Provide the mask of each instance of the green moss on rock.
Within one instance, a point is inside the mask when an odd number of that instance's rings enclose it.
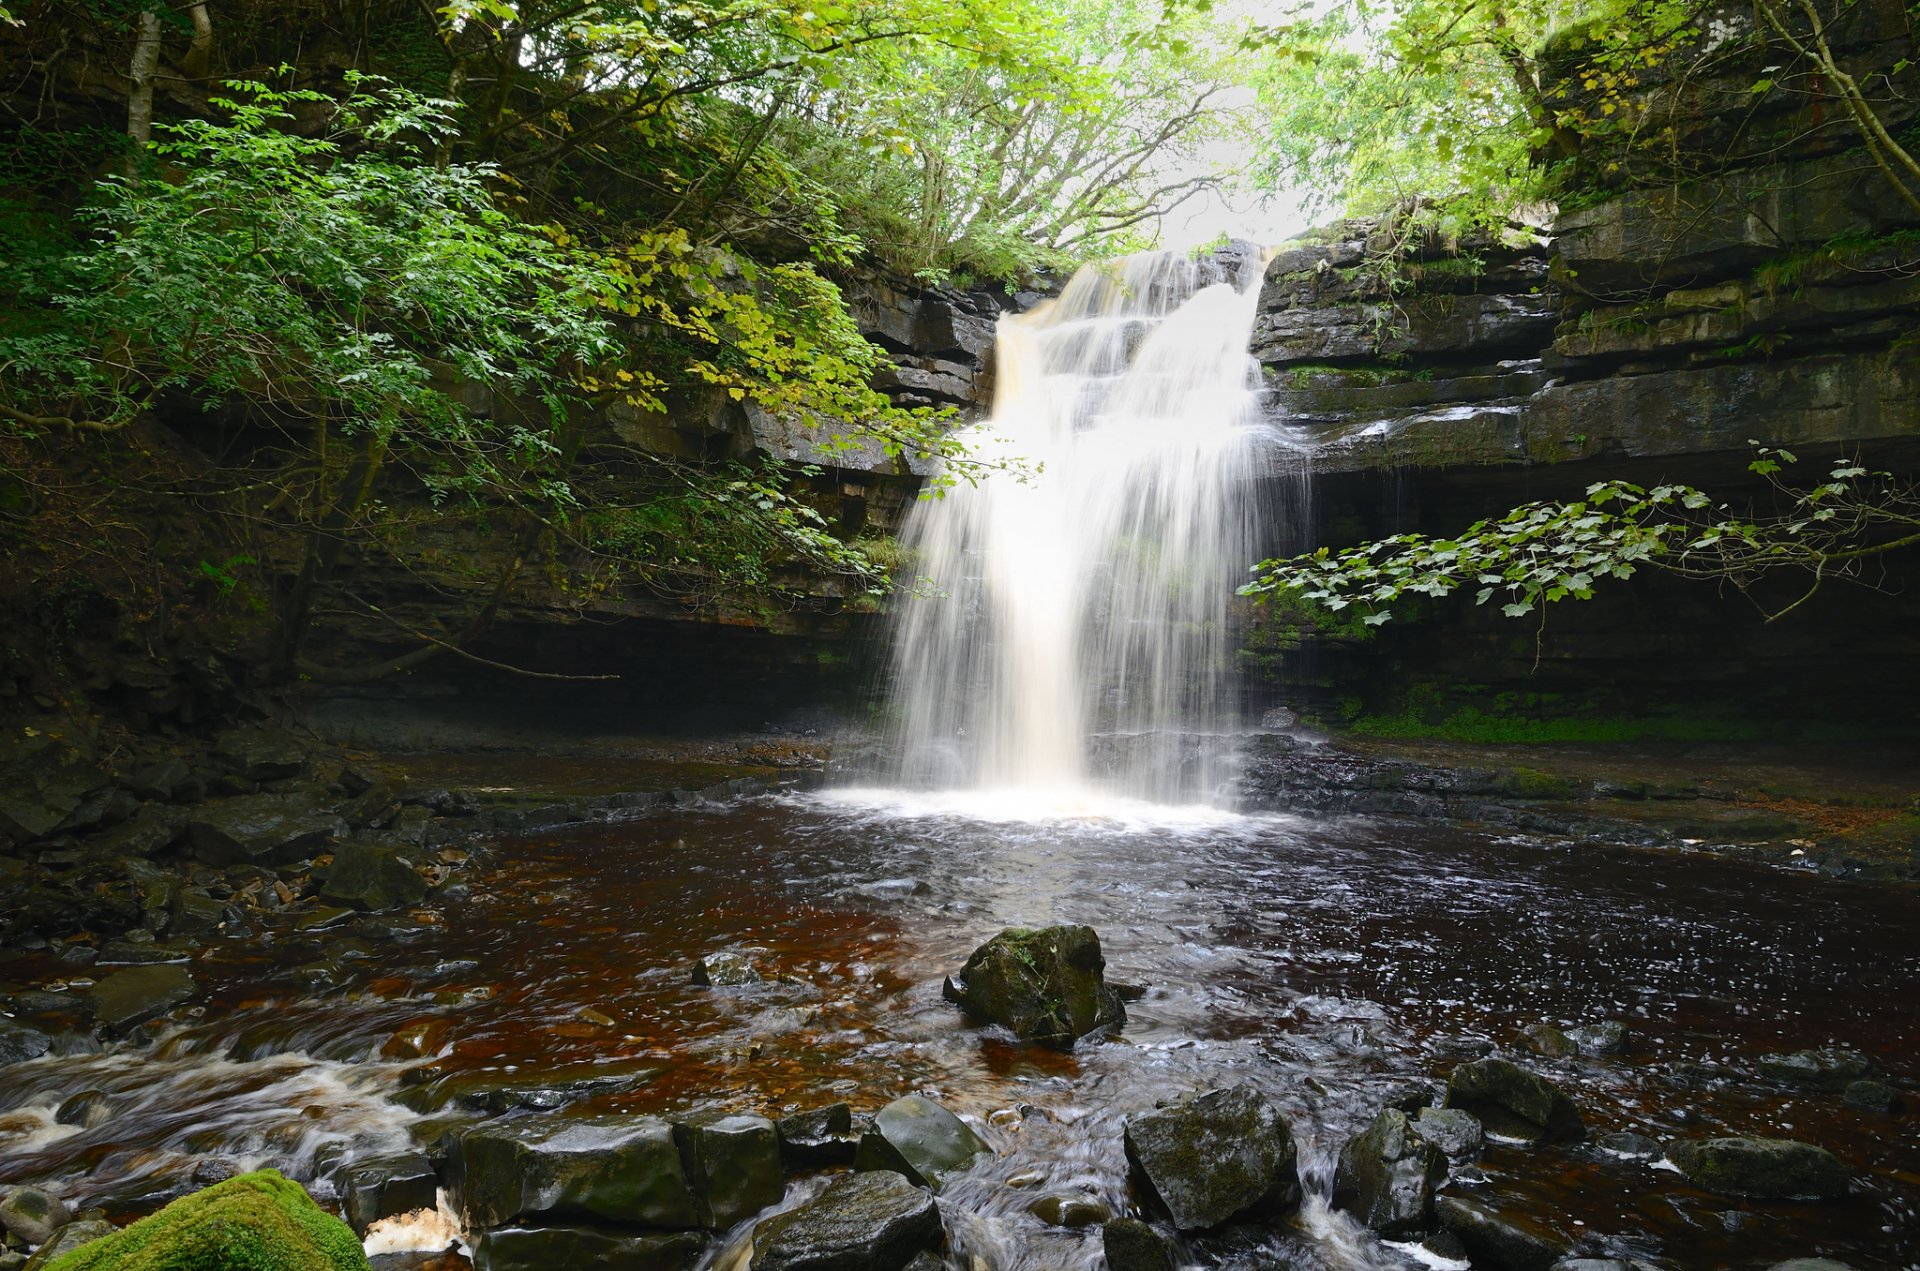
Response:
[[[180,1199],[149,1216],[56,1260],[47,1271],[368,1271],[369,1263],[357,1238],[345,1223],[321,1210],[300,1185],[269,1169],[230,1179]]]

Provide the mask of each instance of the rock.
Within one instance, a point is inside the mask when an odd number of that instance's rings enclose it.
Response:
[[[1885,1082],[1876,1080],[1858,1080],[1847,1084],[1843,1096],[1843,1102],[1849,1106],[1868,1111],[1890,1113],[1898,1111],[1901,1106],[1900,1098],[1894,1088]]]
[[[135,795],[144,800],[163,802],[171,800],[177,789],[186,785],[192,776],[192,768],[183,758],[173,756],[144,767],[126,781],[127,788]]]
[[[1125,1023],[1125,1009],[1117,994],[1104,983],[1104,959],[1097,934],[1090,927],[1061,925],[1040,929],[1007,928],[974,951],[963,968],[958,981],[946,981],[946,996],[975,1018],[1008,1027],[1017,1038],[1063,1049],[1071,1048],[1076,1040],[1098,1028]]]
[[[24,845],[49,835],[78,811],[88,795],[102,786],[103,777],[83,752],[52,737],[38,736],[23,740],[0,766],[0,840]]]
[[[542,1116],[483,1124],[452,1140],[446,1179],[451,1203],[473,1229],[499,1227],[516,1217],[598,1218],[668,1228],[692,1229],[700,1225],[697,1207],[668,1123],[655,1117],[608,1116],[577,1118]]]
[[[1433,1145],[1448,1159],[1469,1160],[1477,1158],[1485,1145],[1485,1129],[1476,1117],[1460,1109],[1450,1108],[1426,1107],[1420,1109],[1412,1125],[1413,1132]]]
[[[14,1019],[0,1016],[0,1066],[36,1059],[47,1054],[52,1046],[52,1038],[45,1032]]]
[[[1568,1035],[1555,1026],[1543,1023],[1530,1026],[1523,1033],[1529,1048],[1541,1056],[1551,1058],[1565,1058],[1579,1053],[1579,1047]]]
[[[1595,1146],[1612,1156],[1632,1161],[1657,1161],[1664,1155],[1664,1150],[1658,1142],[1650,1137],[1627,1131],[1607,1133],[1595,1141]]]
[[[701,1226],[718,1232],[782,1200],[785,1189],[779,1140],[773,1123],[762,1116],[737,1115],[676,1123],[672,1129],[685,1172],[696,1199]]]
[[[124,1029],[161,1015],[198,993],[198,986],[184,967],[175,963],[132,967],[114,973],[96,983],[89,991],[96,1019],[105,1027],[115,1030]]]
[[[409,1020],[394,1031],[381,1045],[380,1054],[383,1058],[395,1060],[429,1059],[438,1055],[450,1045],[454,1030],[455,1019],[447,1015],[432,1015]]]
[[[1657,1266],[1638,1260],[1595,1258],[1568,1258],[1555,1262],[1548,1271],[1662,1271]]]
[[[1767,1271],[1855,1271],[1849,1264],[1826,1258],[1796,1258],[1773,1264]]]
[[[1497,1059],[1483,1059],[1460,1064],[1450,1077],[1443,1106],[1463,1109],[1480,1119],[1489,1133],[1528,1142],[1555,1141],[1579,1141],[1585,1137],[1584,1121],[1570,1099],[1551,1082],[1512,1063]]]
[[[860,1140],[855,1157],[856,1171],[894,1171],[921,1185],[938,1188],[951,1176],[970,1170],[977,1156],[990,1150],[979,1136],[944,1107],[920,1095],[908,1095],[882,1108]]]
[[[1400,1082],[1386,1090],[1381,1106],[1400,1110],[1411,1117],[1433,1102],[1433,1088],[1425,1082]]]
[[[57,1230],[72,1221],[72,1214],[65,1202],[58,1197],[35,1187],[23,1186],[12,1189],[0,1202],[0,1225],[26,1245],[36,1246],[46,1243]]]
[[[338,846],[320,891],[323,900],[375,912],[416,905],[425,900],[429,885],[409,862],[387,847],[365,842],[348,842]]]
[[[1127,1120],[1122,1139],[1131,1168],[1181,1231],[1213,1228],[1236,1217],[1263,1218],[1279,1216],[1292,1208],[1300,1198],[1296,1148],[1290,1129],[1278,1111],[1252,1087],[1242,1086],[1192,1095]]]
[[[1826,1149],[1794,1140],[1734,1137],[1677,1141],[1668,1146],[1667,1156],[1694,1184],[1722,1194],[1756,1198],[1835,1199],[1847,1195],[1851,1178],[1845,1166]]]
[[[722,950],[696,959],[691,975],[693,985],[704,987],[734,987],[762,983],[763,977],[747,953],[734,950]]]
[[[88,1219],[70,1223],[63,1227],[26,1262],[21,1271],[44,1271],[77,1250],[113,1235],[116,1231],[112,1223],[97,1219]],[[96,1263],[88,1259],[76,1259],[65,1264],[61,1271],[69,1271],[74,1267],[83,1267],[91,1271]]]
[[[258,782],[278,780],[298,776],[306,767],[306,753],[299,743],[284,734],[262,729],[234,729],[221,732],[216,739],[216,752],[231,762],[233,772],[248,780]]]
[[[90,839],[90,849],[105,857],[142,858],[152,856],[168,848],[182,835],[187,819],[185,813],[179,809],[148,804],[142,807],[125,823]]]
[[[175,1200],[162,1209],[116,1232],[105,1223],[102,1237],[82,1254],[62,1261],[60,1271],[169,1271],[173,1268],[273,1267],[317,1271],[365,1271],[367,1263],[359,1241],[345,1224],[319,1208],[300,1186],[269,1169],[232,1178]],[[241,1248],[253,1256],[244,1265],[237,1260]],[[62,1231],[59,1241],[81,1223]]]
[[[66,1098],[57,1106],[54,1119],[57,1124],[70,1125],[86,1128],[92,1128],[102,1124],[111,1117],[113,1109],[109,1096],[100,1090],[83,1090]]]
[[[227,906],[202,890],[185,886],[174,893],[169,929],[179,935],[203,935],[219,930],[229,919]]]
[[[1029,1212],[1050,1225],[1072,1229],[1076,1229],[1107,1223],[1113,1216],[1111,1209],[1096,1198],[1084,1196],[1045,1195],[1028,1205]]]
[[[700,1232],[667,1233],[603,1230],[581,1226],[511,1227],[481,1233],[474,1239],[473,1271],[637,1271],[692,1271],[706,1251],[708,1238]]]
[[[1440,1223],[1457,1236],[1469,1252],[1477,1269],[1484,1266],[1503,1271],[1544,1271],[1570,1254],[1574,1243],[1563,1232],[1532,1216],[1504,1211],[1482,1201],[1444,1194],[1435,1201],[1435,1213]]]
[[[902,1271],[919,1253],[937,1247],[943,1236],[938,1208],[932,1197],[897,1172],[879,1171],[836,1178],[816,1199],[759,1222],[753,1236],[753,1271]]]
[[[192,854],[211,865],[250,863],[269,865],[289,864],[322,853],[348,834],[347,824],[310,793],[299,792],[287,794],[254,794],[208,801],[195,807],[185,830]]]
[[[829,1165],[852,1164],[857,1145],[851,1108],[845,1103],[836,1103],[825,1107],[801,1112],[780,1118],[776,1124],[783,1165],[790,1170]]]
[[[1854,1081],[1867,1077],[1872,1071],[1871,1059],[1857,1051],[1830,1048],[1805,1050],[1793,1053],[1761,1055],[1757,1063],[1762,1074],[1775,1081],[1811,1089],[1842,1090]]]
[[[340,1173],[336,1182],[346,1219],[357,1235],[364,1237],[368,1228],[381,1219],[407,1213],[419,1209],[435,1209],[438,1178],[431,1160],[421,1152],[407,1152],[398,1155],[349,1163]]]
[[[1617,1056],[1627,1052],[1630,1037],[1629,1030],[1623,1025],[1614,1021],[1603,1021],[1596,1024],[1577,1027],[1567,1031],[1566,1035],[1575,1045],[1581,1054],[1599,1057]]]
[[[1365,1131],[1348,1142],[1340,1154],[1334,1178],[1332,1204],[1353,1214],[1361,1223],[1387,1239],[1405,1239],[1431,1226],[1434,1189],[1446,1173],[1446,1154],[1431,1141],[1415,1131],[1406,1113],[1395,1108],[1383,1109]]]
[[[1171,1243],[1151,1226],[1139,1219],[1122,1217],[1109,1222],[1103,1227],[1102,1236],[1108,1271],[1175,1271],[1176,1261]]]

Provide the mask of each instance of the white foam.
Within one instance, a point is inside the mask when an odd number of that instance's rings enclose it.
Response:
[[[378,1220],[370,1226],[363,1241],[363,1249],[367,1256],[412,1252],[439,1252],[455,1247],[464,1255],[471,1255],[470,1245],[457,1217],[448,1205],[446,1194],[443,1190],[437,1193],[436,1208],[422,1208],[403,1214]]]

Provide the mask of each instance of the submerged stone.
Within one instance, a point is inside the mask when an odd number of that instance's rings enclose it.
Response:
[[[1415,1235],[1431,1225],[1434,1189],[1445,1176],[1445,1153],[1417,1131],[1406,1113],[1395,1108],[1383,1109],[1364,1132],[1348,1142],[1340,1154],[1333,1184],[1332,1204],[1353,1214],[1363,1225],[1391,1240]]]
[[[1215,1227],[1235,1218],[1278,1218],[1298,1203],[1300,1196],[1296,1145],[1284,1117],[1257,1091],[1247,1085],[1192,1095],[1127,1120],[1122,1140],[1131,1168],[1181,1231]]]
[[[735,987],[760,983],[764,980],[748,953],[734,950],[724,950],[696,958],[691,975],[691,984],[702,987]]]
[[[947,980],[945,995],[974,1018],[1008,1027],[1019,1039],[1065,1049],[1096,1028],[1125,1023],[1125,1009],[1118,994],[1104,980],[1105,961],[1097,934],[1090,927],[1061,925],[1040,929],[1007,928],[974,951],[956,980]]]
[[[916,1094],[900,1098],[881,1110],[859,1142],[854,1165],[858,1171],[894,1171],[921,1185],[938,1188],[950,1176],[970,1169],[978,1155],[991,1149],[972,1129],[939,1104]]]
[[[1118,1218],[1104,1225],[1102,1232],[1103,1246],[1109,1271],[1175,1271],[1176,1263],[1172,1243],[1147,1223],[1135,1218]]]
[[[1489,1267],[1502,1271],[1546,1271],[1572,1252],[1573,1240],[1559,1229],[1532,1215],[1509,1211],[1482,1200],[1444,1194],[1435,1201],[1435,1215],[1443,1226],[1456,1235],[1466,1248],[1476,1268]]]
[[[1447,1108],[1462,1108],[1480,1119],[1490,1133],[1527,1142],[1556,1141],[1578,1141],[1586,1137],[1583,1119],[1572,1101],[1553,1083],[1510,1062],[1497,1059],[1485,1059],[1459,1064],[1450,1078],[1445,1099]]]
[[[1890,1084],[1877,1080],[1856,1080],[1846,1086],[1843,1095],[1843,1101],[1846,1105],[1864,1110],[1887,1113],[1897,1112],[1901,1106],[1899,1095]]]
[[[1854,1081],[1867,1077],[1872,1071],[1871,1059],[1859,1052],[1845,1049],[1824,1048],[1763,1055],[1758,1060],[1759,1070],[1768,1078],[1782,1083],[1815,1089],[1841,1090]]]
[[[1728,1138],[1685,1140],[1668,1145],[1667,1156],[1690,1180],[1703,1188],[1728,1195],[1756,1198],[1836,1199],[1847,1194],[1851,1177],[1845,1166],[1827,1150],[1796,1140],[1732,1137]]]
[[[834,1180],[816,1199],[759,1222],[753,1235],[753,1271],[901,1271],[921,1253],[938,1246],[943,1235],[939,1212],[932,1196],[893,1171],[854,1174]]]

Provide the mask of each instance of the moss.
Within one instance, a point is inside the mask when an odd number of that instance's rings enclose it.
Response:
[[[358,1240],[344,1223],[320,1209],[300,1185],[269,1169],[230,1179],[180,1199],[153,1214],[55,1261],[47,1271],[368,1271],[369,1265]]]

